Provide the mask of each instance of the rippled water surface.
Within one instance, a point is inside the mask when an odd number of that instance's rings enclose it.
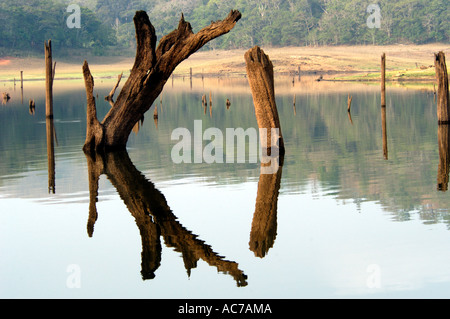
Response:
[[[246,78],[194,79],[192,88],[188,79],[177,78],[167,83],[161,98],[156,101],[140,126],[130,136],[127,151],[93,159],[85,156],[81,150],[86,134],[86,98],[83,81],[56,81],[54,87],[54,119],[52,124],[45,120],[44,82],[25,82],[23,94],[9,82],[0,84],[13,98],[0,106],[0,293],[1,298],[303,298],[450,297],[450,249],[448,175],[448,148],[439,147],[439,141],[448,142],[448,128],[438,128],[432,88],[388,86],[387,105],[383,116],[378,85],[320,82],[276,78],[276,96],[286,148],[283,166],[276,174],[260,174],[260,163],[173,163],[170,152],[178,140],[171,140],[172,130],[182,127],[194,132],[194,120],[201,120],[203,130],[214,127],[225,133],[227,128],[253,128],[257,127],[250,90]],[[116,80],[96,79],[98,114],[101,119],[110,107],[103,99]],[[212,107],[204,109],[201,104],[202,95],[212,96]],[[36,101],[36,114],[29,114],[28,99]],[[351,113],[347,112],[347,94],[353,97]],[[153,109],[158,105],[158,121],[153,120]],[[232,102],[228,110],[225,104],[227,98]]]

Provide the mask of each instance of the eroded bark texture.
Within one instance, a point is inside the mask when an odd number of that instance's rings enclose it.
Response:
[[[163,89],[166,82],[176,67],[182,62],[208,42],[232,30],[236,23],[241,17],[240,11],[232,10],[224,20],[215,22],[194,34],[190,24],[184,20],[183,14],[176,29],[162,38],[157,48],[155,31],[145,11],[137,11],[134,18],[136,33],[137,46],[135,62],[130,75],[112,107],[99,126],[96,122],[89,118],[94,113],[91,109],[95,109],[95,101],[90,100],[89,95],[91,94],[86,86],[88,101],[93,105],[88,107],[88,124],[87,134],[84,150],[107,150],[125,148],[130,133],[135,125],[150,108]],[[86,80],[91,77],[88,67],[83,67],[83,73]]]
[[[261,142],[262,146],[267,148],[277,146],[279,147],[279,154],[284,154],[284,143],[275,98],[273,65],[268,56],[257,45],[245,53],[244,59],[245,57],[248,79],[252,93],[256,117],[259,128],[267,129],[267,141],[265,140],[265,136],[261,136]],[[279,136],[278,141],[274,141],[274,139],[271,135],[271,129],[278,129]]]

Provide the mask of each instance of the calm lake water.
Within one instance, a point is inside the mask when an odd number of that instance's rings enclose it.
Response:
[[[448,132],[439,132],[432,90],[394,86],[387,88],[387,103],[384,122],[380,105],[379,85],[319,82],[280,77],[276,79],[276,96],[286,148],[283,167],[275,175],[260,175],[260,163],[174,164],[171,158],[171,150],[178,141],[171,140],[172,130],[181,127],[194,131],[194,120],[202,120],[203,130],[212,127],[221,129],[257,127],[249,86],[245,78],[195,79],[191,87],[188,77],[168,81],[158,105],[159,121],[153,121],[153,105],[139,130],[130,136],[127,151],[94,160],[86,157],[81,150],[85,136],[86,96],[82,80],[54,82],[54,122],[46,122],[44,82],[25,82],[23,92],[11,83],[0,83],[2,90],[10,92],[11,100],[0,108],[0,298],[409,298],[450,298],[450,198],[445,186],[449,168],[438,140],[448,138]],[[116,80],[95,79],[99,119],[110,109],[104,99]],[[211,109],[201,107],[201,95],[211,93],[213,104]],[[35,114],[29,114],[28,99],[36,101]],[[353,97],[350,118],[347,110],[347,94]],[[232,102],[228,110],[224,104],[227,98]]]

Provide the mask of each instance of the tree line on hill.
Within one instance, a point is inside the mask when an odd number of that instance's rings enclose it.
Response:
[[[242,12],[242,18],[231,32],[211,42],[205,49],[224,49],[247,48],[257,45],[274,47],[293,46],[388,44],[420,44],[436,42],[448,43],[450,30],[450,7],[447,0],[400,0],[396,1],[380,0],[79,0],[1,0],[0,5],[0,19],[2,23],[0,30],[0,55],[14,54],[23,55],[30,55],[42,52],[43,42],[51,38],[57,53],[65,55],[83,52],[95,55],[113,54],[118,55],[133,54],[135,48],[133,16],[136,10],[145,10],[148,14],[159,39],[177,27],[181,14],[190,22],[195,32],[214,21],[224,18],[232,8]],[[67,21],[74,12],[67,12],[67,7],[71,4],[77,4],[80,8],[81,23],[79,28],[68,28]],[[374,19],[379,19],[379,25],[373,25]]]

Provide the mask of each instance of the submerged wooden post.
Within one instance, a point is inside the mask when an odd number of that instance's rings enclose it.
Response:
[[[349,113],[351,110],[352,96],[351,97],[348,93],[348,99],[347,103],[348,101],[347,105],[348,107],[347,109]]]
[[[261,136],[261,146],[270,149],[271,147],[278,146],[280,155],[285,154],[284,142],[281,130],[281,127],[276,104],[275,96],[273,70],[273,66],[268,56],[257,45],[245,53],[246,69],[249,83],[251,88],[257,122],[260,129],[267,129],[267,136]],[[272,129],[278,129],[278,136],[272,136]]]
[[[444,53],[441,51],[435,54],[435,64],[436,76],[438,84],[437,97],[437,110],[438,124],[450,124],[449,97],[448,76]]]
[[[381,106],[384,107],[386,106],[386,102],[385,83],[385,75],[386,61],[386,57],[384,52],[381,57]]]
[[[52,60],[52,55],[51,40],[48,40],[48,42],[45,42],[45,58],[46,80],[46,117],[48,118],[52,118],[53,116],[53,94],[52,90],[53,86],[53,76],[54,76]]]

